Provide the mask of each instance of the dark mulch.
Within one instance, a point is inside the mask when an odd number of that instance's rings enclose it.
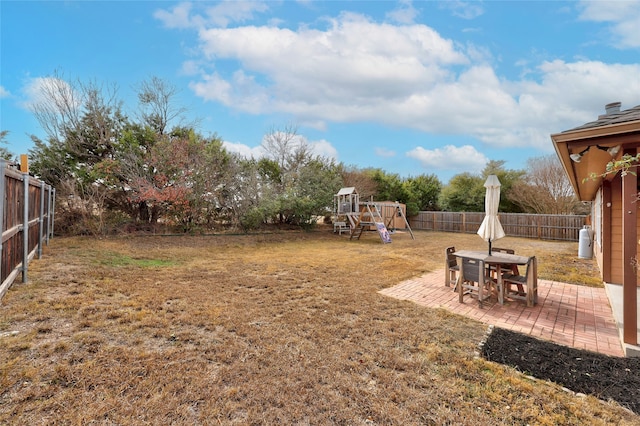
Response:
[[[603,400],[612,400],[640,415],[640,358],[627,358],[613,357],[584,350],[580,350],[537,339],[527,335],[495,327],[488,337],[482,348],[482,355],[485,359],[511,366],[524,373],[540,379],[552,381],[575,392],[592,395]]]

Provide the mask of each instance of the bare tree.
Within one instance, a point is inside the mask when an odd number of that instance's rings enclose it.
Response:
[[[581,204],[575,195],[572,187],[558,159],[554,154],[540,157],[532,158],[527,161],[527,172],[525,177],[514,184],[508,196],[513,202],[528,211],[540,214],[575,214],[580,210]]]
[[[263,138],[262,147],[269,158],[275,161],[280,169],[284,174],[291,173],[295,173],[300,167],[304,165],[313,158],[310,146],[302,137],[298,135],[296,126],[290,124],[281,129],[272,128],[270,132]]]
[[[64,144],[67,151],[72,155],[76,155],[81,163],[94,163],[111,155],[113,144],[117,138],[120,127],[124,121],[124,117],[121,111],[121,103],[117,98],[117,85],[104,86],[95,82],[83,83],[78,81],[74,82],[67,81],[61,73],[56,72],[53,76],[39,79],[38,92],[36,100],[29,108],[40,125],[47,135],[47,140]]]
[[[355,166],[342,167],[340,171],[342,178],[344,187],[355,187],[359,195],[361,200],[368,200],[376,196],[378,189],[378,185],[372,175],[371,170],[363,169],[359,169]]]
[[[78,127],[80,121],[81,97],[76,87],[66,81],[61,73],[55,72],[53,76],[38,79],[36,99],[29,107],[34,116],[47,135],[49,139],[60,140],[64,138],[65,129]]]
[[[150,78],[140,83],[137,88],[137,96],[141,107],[140,118],[143,123],[150,126],[155,132],[161,135],[165,134],[168,126],[171,121],[181,117],[187,112],[187,108],[175,106],[174,99],[178,95],[179,91],[176,87],[156,76]]]

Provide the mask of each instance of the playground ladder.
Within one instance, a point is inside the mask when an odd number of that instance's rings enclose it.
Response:
[[[353,239],[354,235],[359,240],[365,228],[371,226],[375,226],[379,233],[384,243],[391,242],[391,241],[382,216],[376,204],[374,203],[365,203],[361,205],[359,217],[356,219],[349,216],[350,221],[352,225],[350,239]]]

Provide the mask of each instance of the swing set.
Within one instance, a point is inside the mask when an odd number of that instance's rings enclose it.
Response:
[[[374,231],[378,233],[383,244],[391,243],[391,233],[402,227],[408,231],[414,241],[415,238],[405,214],[406,206],[397,202],[380,202],[374,201],[360,202],[358,193],[354,187],[344,187],[334,197],[334,214],[333,219],[334,233],[342,233],[348,231],[351,239],[359,239],[365,231]]]

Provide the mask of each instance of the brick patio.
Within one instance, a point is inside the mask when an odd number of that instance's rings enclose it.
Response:
[[[481,309],[476,301],[465,297],[465,303],[459,303],[457,293],[450,287],[444,285],[444,270],[440,270],[402,282],[395,286],[380,291],[381,294],[403,300],[408,300],[427,307],[440,307],[450,311],[485,323],[549,340],[561,344],[614,356],[624,356],[617,326],[605,289],[581,286],[552,281],[538,280],[538,304],[530,309],[522,301],[507,301],[501,306],[494,300],[486,301]]]

